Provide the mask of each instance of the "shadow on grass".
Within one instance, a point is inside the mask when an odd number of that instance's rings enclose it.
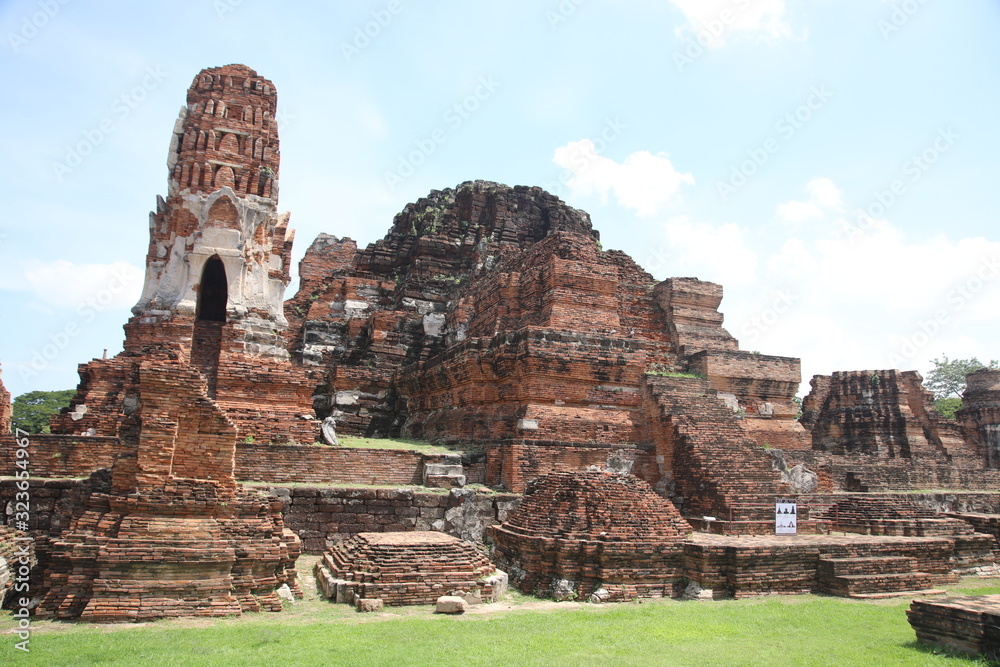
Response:
[[[975,664],[983,665],[993,667],[1000,667],[1000,660],[987,658],[980,656],[974,656],[953,650],[946,647],[930,644],[923,643],[917,640],[912,640],[901,645],[905,648],[918,651],[925,654],[958,660],[967,663],[970,659]]]

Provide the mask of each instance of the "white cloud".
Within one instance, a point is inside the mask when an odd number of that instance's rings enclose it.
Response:
[[[792,200],[779,205],[777,210],[779,217],[791,222],[799,222],[809,219],[818,218],[824,216],[824,210],[838,210],[842,203],[842,192],[831,179],[824,177],[814,179],[807,184],[805,189],[809,196],[809,201],[802,201]]]
[[[931,368],[930,360],[945,352],[953,357],[997,358],[996,314],[1000,306],[1000,241],[980,237],[955,239],[942,234],[915,239],[889,220],[877,219],[851,234],[844,234],[848,213],[842,209],[842,192],[831,179],[811,180],[805,187],[807,202],[788,202],[778,207],[775,226],[748,227],[679,218],[662,221],[662,247],[635,258],[658,277],[691,276],[722,284],[725,296],[720,308],[725,317],[725,326],[740,342],[742,349],[802,358],[804,393],[812,375],[842,370],[895,368],[925,372]],[[784,222],[798,214],[819,212],[809,225],[791,233]]]
[[[822,217],[823,211],[812,202],[792,201],[779,205],[778,210],[779,216],[791,222],[800,222],[807,219]]]
[[[555,149],[553,162],[572,173],[567,183],[572,192],[579,195],[598,195],[605,203],[609,194],[613,192],[619,204],[635,210],[639,216],[647,217],[656,214],[673,198],[683,184],[694,184],[694,177],[689,173],[683,173],[676,170],[666,154],[652,154],[647,151],[632,152],[621,164],[597,154],[594,143],[589,139],[583,139]]]
[[[674,32],[679,35],[688,30],[698,38],[699,43],[709,48],[719,48],[725,45],[728,38],[736,34],[745,34],[767,40],[772,40],[790,36],[791,29],[785,18],[786,9],[784,0],[671,0],[672,4],[682,11],[688,23]]]
[[[887,368],[927,370],[936,355],[996,357],[994,327],[1000,301],[1000,243],[981,237],[953,240],[942,234],[924,239],[913,239],[887,219],[872,220],[862,229],[856,226],[846,235],[843,230],[850,223],[845,218],[825,214],[841,204],[840,191],[830,179],[818,179],[807,186],[811,202],[788,202],[778,208],[778,216],[789,219],[790,204],[811,205],[823,210],[825,221],[811,226],[808,235],[787,240],[765,260],[758,293],[765,296],[786,288],[795,296],[795,304],[761,327],[760,315],[771,304],[767,298],[758,299],[756,307],[730,300],[736,336],[739,331],[767,353],[801,355],[807,381],[810,373],[843,370]],[[739,289],[738,298],[753,298]],[[812,326],[826,318],[828,325]]]
[[[806,185],[806,189],[815,203],[825,208],[836,208],[842,205],[842,192],[831,179],[824,177],[813,179]]]
[[[140,297],[144,272],[130,263],[120,261],[109,264],[78,264],[65,260],[46,261],[35,259],[26,259],[12,266],[0,280],[0,289],[31,292],[40,305],[58,308],[78,308],[88,303],[99,309],[131,307]]]
[[[664,223],[666,258],[664,269],[672,276],[693,276],[711,282],[731,284],[752,282],[758,263],[758,254],[749,247],[744,232],[738,225],[730,223],[715,225],[704,222],[696,222],[686,218],[677,218]]]

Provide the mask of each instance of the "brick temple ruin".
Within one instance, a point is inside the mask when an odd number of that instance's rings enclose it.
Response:
[[[33,573],[39,615],[115,620],[280,608],[277,589],[296,590],[291,565],[298,550],[321,554],[359,535],[430,530],[496,546],[498,559],[519,569],[518,581],[539,594],[596,595],[599,582],[610,598],[649,594],[746,595],[824,590],[869,595],[931,587],[964,572],[991,567],[1000,511],[1000,371],[973,373],[956,421],[938,416],[917,372],[869,369],[814,377],[798,418],[799,359],[744,351],[723,326],[722,286],[686,276],[657,281],[623,251],[603,250],[589,216],[539,188],[474,181],[431,193],[398,212],[384,238],[361,249],[349,238],[320,234],[299,263],[299,290],[286,301],[294,233],[278,205],[280,159],[275,85],[243,65],[204,69],[194,79],[171,136],[167,191],[150,216],[144,288],[125,329],[123,353],[79,365],[80,382],[70,407],[52,419],[52,434],[30,437],[38,564]],[[325,445],[324,428],[343,434],[421,439],[449,446],[454,455]],[[797,500],[799,538],[774,542],[774,507],[777,498]],[[596,535],[572,529],[576,517],[603,503],[611,508]],[[618,550],[593,545],[603,533],[618,535]],[[551,501],[561,492],[588,498],[584,505]],[[641,526],[633,520],[639,506],[657,521]],[[912,491],[948,488],[947,498]],[[9,465],[15,443],[0,439]],[[270,497],[237,483],[263,484]],[[8,501],[14,492],[5,480],[0,495]],[[855,536],[826,537],[831,527]]]

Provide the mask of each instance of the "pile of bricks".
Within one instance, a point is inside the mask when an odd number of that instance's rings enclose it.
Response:
[[[913,600],[907,612],[907,618],[919,642],[942,647],[973,656],[981,656],[988,659],[1000,658],[1000,594],[968,597],[949,597],[930,600],[920,599]]]
[[[521,504],[502,525],[492,528],[494,561],[511,575],[511,584],[523,591],[542,595],[586,598],[602,587],[610,600],[630,599],[635,597],[670,596],[682,573],[683,540],[690,532],[690,527],[671,504],[659,496],[644,482],[632,476],[599,472],[552,473],[529,483]]]
[[[438,597],[458,591],[484,598],[493,598],[493,585],[489,580],[495,569],[486,556],[469,543],[446,534],[435,532],[409,532],[405,533],[362,533],[330,549],[316,567],[317,578],[325,595],[335,601],[356,604],[362,599],[378,599],[391,606],[423,604],[433,604]]]

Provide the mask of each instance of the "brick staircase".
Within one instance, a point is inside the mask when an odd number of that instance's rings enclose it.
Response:
[[[773,508],[737,508],[733,506],[748,503],[767,503],[780,496],[789,494],[787,488],[780,480],[780,474],[773,469],[771,457],[746,436],[733,412],[719,400],[707,381],[695,378],[647,376],[643,380],[643,408],[652,424],[650,429],[659,456],[670,457],[677,496],[681,497],[682,513],[686,515],[713,515],[727,522],[733,509],[732,521],[753,522],[765,521],[768,512],[773,522]]]
[[[939,594],[945,591],[933,589],[933,576],[927,573],[915,571],[916,559],[902,556],[875,556],[871,557],[836,558],[820,557],[818,564],[819,592],[843,597],[860,598],[880,598],[910,595],[922,595]]]

